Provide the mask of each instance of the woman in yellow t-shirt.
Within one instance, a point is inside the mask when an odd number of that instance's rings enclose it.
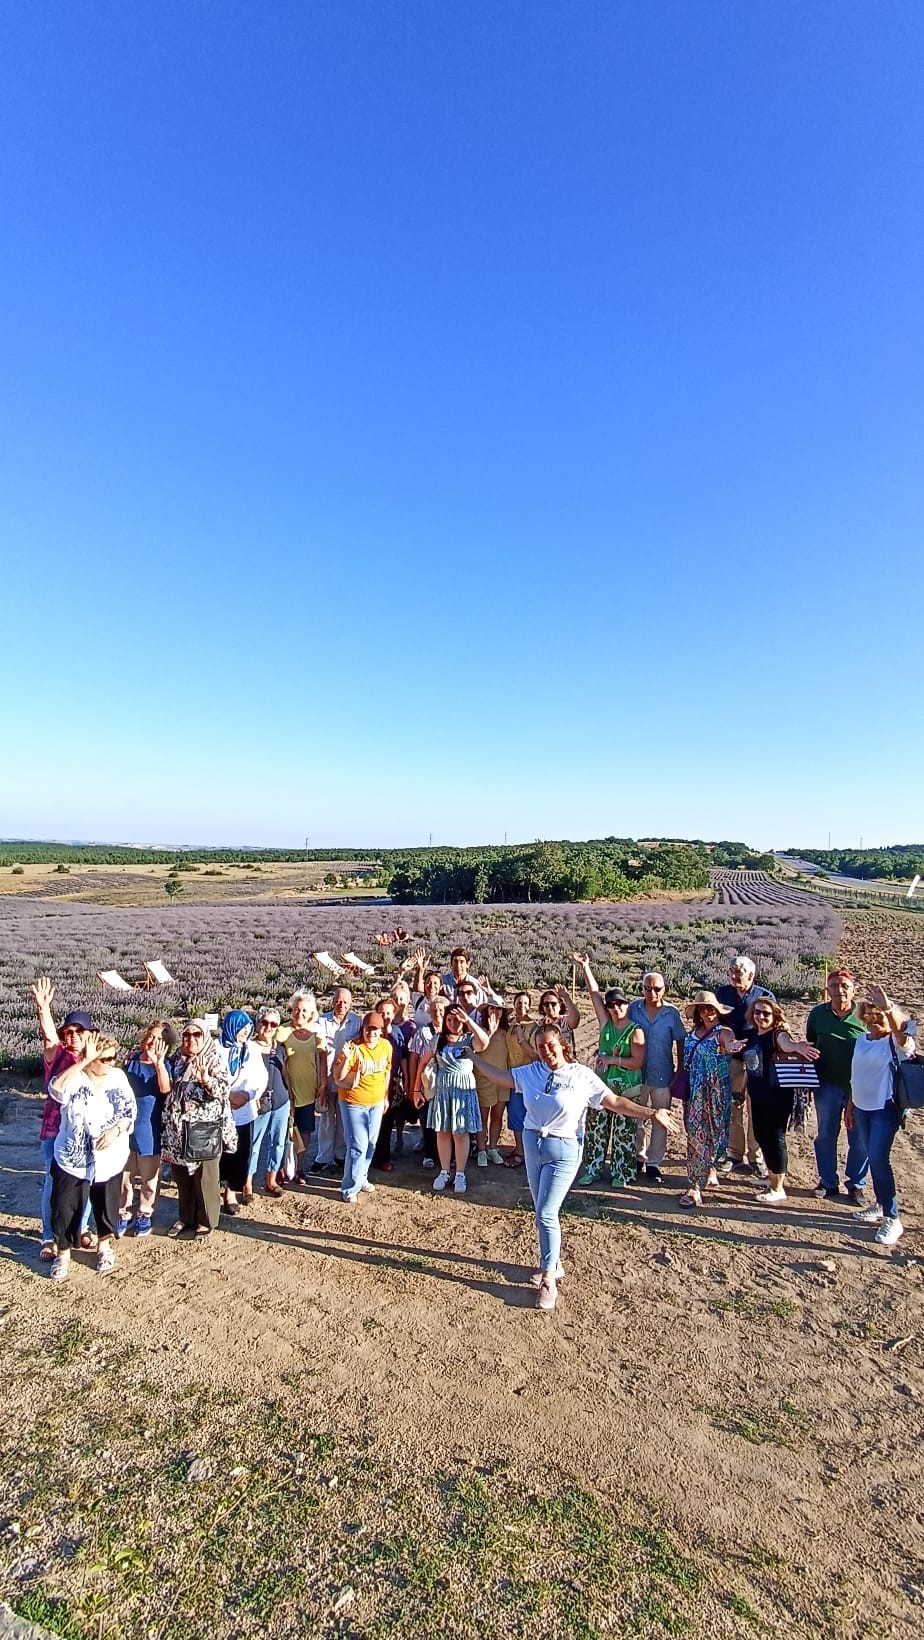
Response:
[[[382,1014],[373,1011],[364,1015],[358,1040],[345,1043],[334,1060],[332,1074],[338,1089],[340,1109],[346,1144],[346,1155],[340,1195],[345,1202],[354,1203],[360,1194],[372,1193],[375,1188],[367,1180],[385,1107],[391,1072],[392,1046],[383,1036],[384,1022]]]

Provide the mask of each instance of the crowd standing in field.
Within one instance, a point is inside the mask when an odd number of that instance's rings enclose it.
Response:
[[[293,995],[286,1024],[274,1007],[229,1010],[214,1034],[204,1018],[190,1019],[179,1032],[166,1020],[149,1025],[123,1064],[116,1039],[95,1031],[87,1013],[69,1013],[58,1030],[52,1012],[54,984],[43,976],[32,987],[44,1048],[46,1099],[42,1121],[41,1257],[55,1281],[67,1279],[72,1249],[95,1250],[98,1273],[111,1272],[122,1235],[149,1236],[166,1163],[176,1192],[175,1238],[206,1236],[251,1204],[256,1190],[275,1198],[325,1175],[339,1177],[341,1202],[353,1206],[376,1190],[369,1174],[393,1171],[409,1127],[417,1130],[413,1149],[437,1193],[465,1194],[473,1144],[477,1169],[524,1167],[535,1210],[539,1265],[530,1277],[539,1309],[554,1309],[562,1277],[560,1212],[571,1185],[662,1188],[672,1107],[681,1111],[686,1140],[686,1183],[678,1201],[693,1212],[725,1174],[738,1171],[757,1183],[756,1202],[779,1209],[786,1205],[787,1131],[804,1125],[814,1099],[819,1198],[846,1201],[886,1248],[903,1235],[891,1162],[892,1143],[904,1117],[895,1091],[898,1066],[914,1054],[914,1026],[874,983],[858,1001],[854,976],[842,968],[828,976],[825,1000],[809,1012],[805,1040],[796,1040],[773,993],[756,982],[755,963],[739,955],[718,991],[700,990],[681,1009],[667,1001],[663,976],[649,971],[635,1000],[619,985],[601,991],[586,954],[573,953],[599,1029],[592,1067],[576,1062],[579,1009],[562,983],[540,992],[535,1019],[529,992],[517,992],[508,1004],[486,976],[470,973],[470,953],[458,947],[444,972],[419,948],[390,989],[360,1016],[347,987],[337,987],[324,1013],[309,988]],[[838,1171],[838,1138],[847,1128],[846,1196],[842,1199]]]

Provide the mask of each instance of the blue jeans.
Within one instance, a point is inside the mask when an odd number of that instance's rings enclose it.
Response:
[[[255,1118],[252,1139],[250,1162],[250,1177],[256,1177],[259,1171],[261,1147],[266,1138],[266,1173],[276,1173],[282,1165],[284,1156],[289,1124],[290,1107],[287,1103],[279,1109],[260,1114]]]
[[[345,1139],[346,1151],[344,1170],[340,1192],[348,1199],[355,1200],[361,1189],[366,1184],[384,1112],[384,1100],[372,1107],[350,1104],[340,1100],[340,1111]]]
[[[826,1189],[837,1189],[839,1184],[837,1152],[838,1140],[848,1095],[840,1088],[830,1083],[821,1082],[814,1094],[817,1128],[814,1148],[820,1181]],[[848,1188],[863,1189],[869,1172],[869,1160],[865,1140],[856,1124],[849,1133],[845,1177]]]
[[[44,1169],[40,1207],[42,1243],[50,1243],[54,1240],[51,1225],[51,1207],[52,1185],[51,1166],[54,1156],[55,1138],[40,1140],[40,1153]],[[81,1234],[89,1227],[91,1207],[88,1201],[82,1217],[80,1228]]]
[[[898,1207],[890,1155],[893,1142],[902,1120],[893,1099],[883,1109],[872,1111],[861,1110],[854,1106],[854,1131],[868,1159],[876,1200],[886,1217],[898,1218]]]
[[[550,1136],[544,1139],[535,1129],[524,1128],[523,1137],[525,1163],[530,1191],[534,1201],[541,1271],[554,1273],[560,1257],[561,1241],[560,1210],[579,1169],[583,1146],[576,1140]]]

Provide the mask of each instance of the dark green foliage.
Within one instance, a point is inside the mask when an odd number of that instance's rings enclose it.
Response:
[[[811,849],[795,848],[786,852],[822,867],[827,871],[865,879],[909,880],[917,874],[924,875],[924,844],[894,845],[881,849]]]

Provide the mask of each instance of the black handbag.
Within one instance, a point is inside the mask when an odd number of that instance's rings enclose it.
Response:
[[[193,1164],[218,1160],[223,1152],[221,1123],[200,1118],[189,1117],[183,1121],[183,1145],[182,1162]]]
[[[893,1069],[893,1097],[898,1108],[902,1115],[910,1109],[924,1109],[924,1057],[917,1054],[910,1058],[903,1058],[896,1053],[894,1041],[890,1038],[890,1045]]]

